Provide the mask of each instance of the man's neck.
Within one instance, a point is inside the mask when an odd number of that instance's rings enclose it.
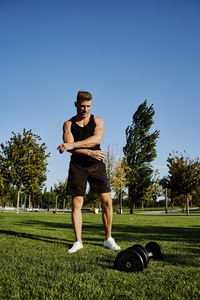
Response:
[[[78,115],[75,116],[75,120],[80,126],[84,126],[88,124],[91,116],[91,115],[90,113],[87,117],[83,117]]]

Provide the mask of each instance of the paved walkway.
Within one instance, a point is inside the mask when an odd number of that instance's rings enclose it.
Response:
[[[161,210],[163,211],[149,211],[137,212],[134,214],[166,214],[165,210]],[[175,209],[171,210],[173,209],[168,209],[168,214],[173,213],[174,215],[174,213],[182,211],[182,209]],[[194,208],[190,208],[189,211],[192,212],[194,210],[198,210],[199,208],[200,207],[196,207]],[[196,214],[200,214],[200,213],[196,213]],[[186,211],[183,212],[186,213]]]

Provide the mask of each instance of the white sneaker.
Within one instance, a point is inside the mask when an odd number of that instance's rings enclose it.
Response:
[[[83,248],[82,242],[81,244],[79,241],[76,241],[73,245],[68,251],[68,253],[74,253],[82,248]]]
[[[106,240],[104,240],[104,247],[107,248],[111,250],[120,250],[121,248],[116,244],[114,239],[111,237],[110,237]]]

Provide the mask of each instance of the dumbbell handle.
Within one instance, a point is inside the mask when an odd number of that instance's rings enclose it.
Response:
[[[148,252],[148,254],[149,258],[153,257],[153,253],[152,252]]]

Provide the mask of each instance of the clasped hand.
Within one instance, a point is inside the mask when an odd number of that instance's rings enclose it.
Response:
[[[106,153],[101,150],[90,150],[89,155],[90,156],[95,159],[99,160],[100,162],[106,155]]]
[[[60,153],[63,153],[65,151],[69,151],[74,149],[74,144],[72,143],[64,143],[60,145],[59,145],[57,149],[57,151],[58,149]]]

